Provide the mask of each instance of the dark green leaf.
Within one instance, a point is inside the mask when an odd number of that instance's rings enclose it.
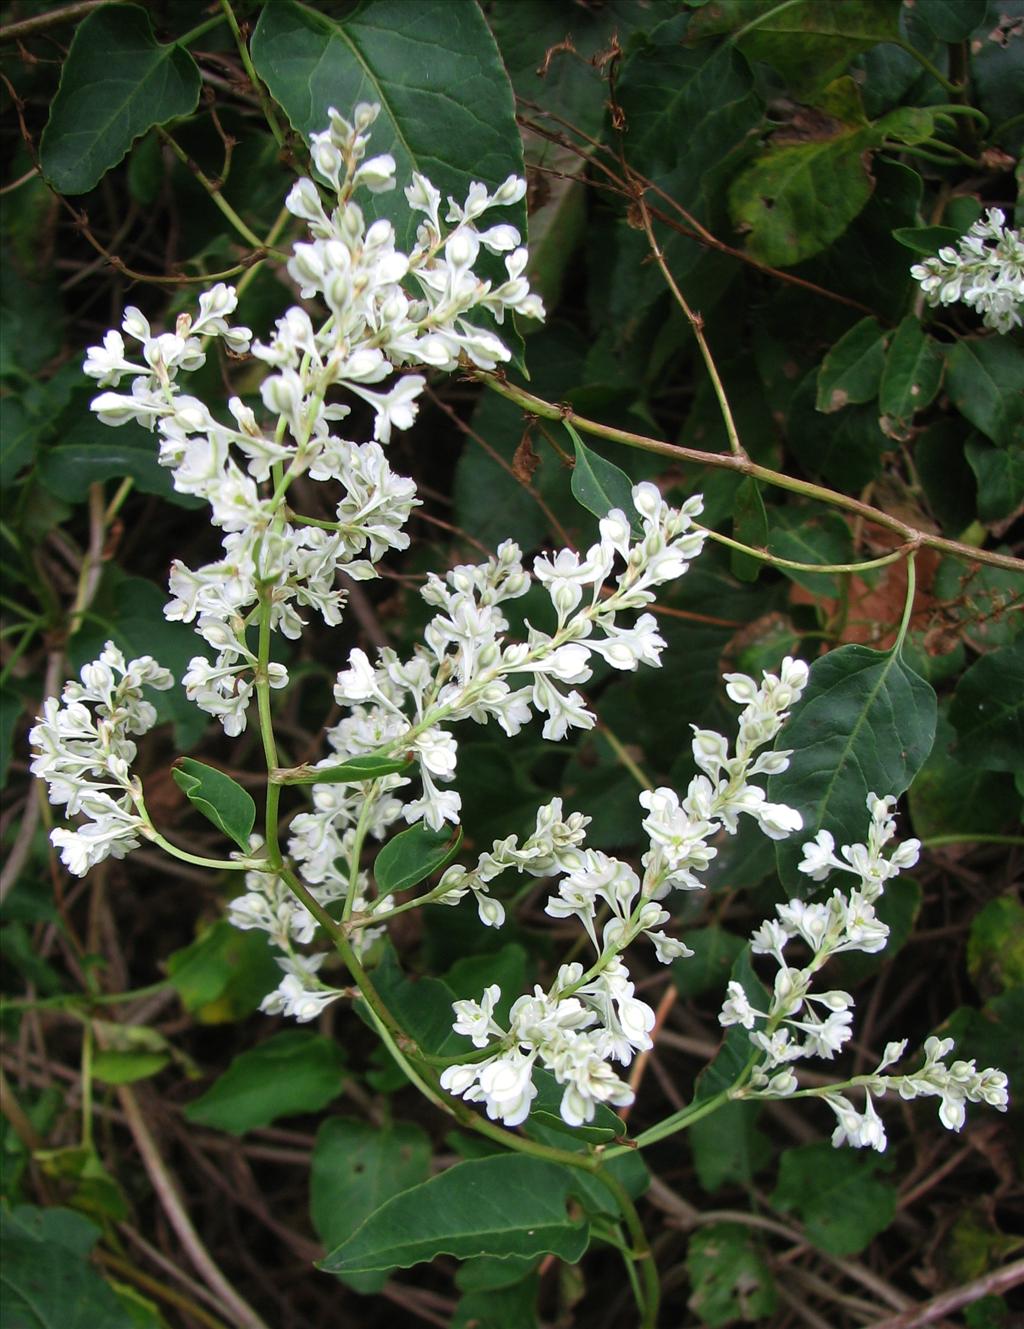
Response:
[[[989,6],[987,0],[915,0],[914,15],[923,22],[938,39],[946,44],[964,41],[977,29],[986,23]]]
[[[510,1286],[466,1293],[460,1301],[450,1322],[450,1329],[537,1329],[538,1323],[536,1305],[539,1283],[537,1276],[521,1278]],[[510,1258],[503,1261],[493,1261],[495,1265],[501,1264],[516,1267]]]
[[[851,403],[861,403],[873,400],[879,389],[884,366],[887,335],[876,319],[869,317],[863,319],[847,331],[826,355],[818,372],[816,407],[819,412],[830,413],[841,409]]]
[[[203,815],[228,836],[245,852],[249,852],[249,840],[255,820],[256,806],[251,796],[234,779],[223,772],[191,758],[181,756],[172,770],[173,779],[189,800]]]
[[[791,401],[786,426],[790,450],[808,471],[847,493],[857,493],[881,473],[883,453],[893,447],[880,430],[877,406],[873,404],[851,405],[826,421],[816,409],[816,371],[812,371],[801,382]]]
[[[778,1183],[772,1199],[773,1205],[784,1212],[795,1210],[803,1221],[808,1239],[818,1248],[836,1256],[855,1255],[890,1224],[895,1215],[897,1194],[894,1187],[875,1178],[874,1174],[881,1162],[877,1155],[868,1150],[834,1149],[828,1142],[787,1149],[781,1156]]]
[[[512,91],[491,34],[476,1],[454,5],[445,0],[421,0],[412,8],[402,0],[383,0],[351,10],[342,21],[292,0],[277,0],[263,8],[250,45],[256,70],[301,136],[325,129],[332,105],[347,117],[358,101],[379,103],[382,108],[371,142],[372,154],[391,152],[396,162],[399,188],[362,205],[371,217],[384,216],[396,223],[400,246],[413,243],[419,215],[410,214],[402,192],[414,170],[428,176],[440,191],[463,201],[471,181],[480,180],[493,189],[511,174],[523,174],[521,139],[516,125]],[[513,210],[521,230],[525,230],[525,206]]]
[[[770,552],[786,559],[807,563],[840,564],[853,560],[852,536],[848,525],[837,514],[816,508],[787,507],[770,509],[771,526],[767,544]],[[794,582],[818,596],[833,597],[838,593],[838,574],[821,574],[780,567],[780,571]]]
[[[724,992],[733,965],[746,943],[744,939],[717,926],[713,926],[685,933],[686,944],[693,951],[694,955],[673,961],[671,968],[674,984],[684,997],[692,997],[710,989]]]
[[[1024,357],[1009,337],[989,337],[977,339],[960,339],[946,352],[947,392],[959,411],[975,426],[1001,447],[1024,444]]]
[[[943,360],[935,342],[925,335],[918,319],[909,314],[900,324],[892,338],[887,354],[879,394],[879,405],[882,413],[897,422],[907,423],[914,414],[931,403],[938,391],[942,376]]]
[[[687,1132],[694,1165],[702,1189],[710,1195],[727,1183],[751,1184],[756,1173],[767,1165],[774,1153],[770,1140],[757,1126],[757,1106],[750,1103],[734,1102],[724,1104],[714,1112],[694,1123]]]
[[[588,1245],[589,1231],[586,1222],[571,1222],[567,1213],[567,1199],[579,1189],[573,1170],[517,1153],[467,1161],[387,1201],[347,1241],[329,1253],[319,1266],[327,1272],[352,1273],[411,1266],[444,1253],[462,1259],[485,1254],[529,1257],[549,1252],[570,1263],[579,1259]]]
[[[978,505],[975,476],[964,455],[981,437],[974,433],[965,446],[963,423],[958,417],[948,414],[937,419],[917,436],[914,445],[914,462],[929,505],[945,531],[954,536],[964,531],[976,517]],[[986,441],[983,446],[992,447]]]
[[[78,194],[90,191],[106,172],[122,160],[134,140],[154,126],[193,112],[198,102],[201,85],[200,72],[188,52],[175,44],[162,45],[156,41],[148,12],[134,5],[108,5],[91,13],[77,25],[40,146],[42,172],[61,193]]]
[[[0,1227],[4,1256],[0,1278],[5,1324],[10,1329],[112,1329],[133,1329],[133,1320],[110,1288],[88,1261],[88,1255],[101,1234],[99,1228],[80,1214],[64,1208],[41,1209],[26,1205],[9,1210],[0,1206]]]
[[[945,834],[963,834],[967,839],[972,835],[1003,832],[1012,828],[1020,815],[1020,800],[1006,774],[985,770],[950,749],[956,738],[956,732],[944,714],[940,714],[934,749],[915,779],[909,794],[909,802],[915,834],[923,839]]]
[[[715,1328],[738,1321],[761,1323],[774,1312],[777,1300],[775,1285],[768,1265],[758,1249],[752,1230],[739,1224],[717,1222],[697,1229],[690,1237],[686,1260],[686,1266],[692,1290],[687,1306],[699,1317],[701,1324]]]
[[[893,238],[916,254],[931,256],[936,254],[940,248],[956,244],[962,233],[953,227],[937,225],[918,227],[900,227],[893,230]]]
[[[864,842],[870,821],[866,803],[868,794],[900,796],[908,787],[931,750],[937,720],[934,690],[903,663],[897,653],[881,653],[859,645],[846,645],[829,653],[812,664],[809,684],[783,732],[780,745],[794,750],[788,770],[769,779],[769,798],[796,808],[804,817],[803,831],[776,845],[779,874],[785,888],[804,895],[813,887],[809,879],[797,870],[802,846],[824,828],[834,836],[838,845]]]
[[[316,1112],[339,1095],[344,1078],[344,1057],[338,1045],[331,1040],[301,1029],[290,1029],[269,1038],[255,1048],[234,1058],[228,1068],[203,1095],[185,1108],[185,1116],[189,1121],[238,1135],[255,1128],[265,1126],[281,1117]]]
[[[990,524],[999,522],[1016,514],[1024,502],[1024,446],[995,447],[975,436],[965,446],[966,457],[977,481],[978,497],[978,515],[982,522]]]
[[[733,507],[733,538],[753,548],[765,549],[768,541],[768,518],[758,482],[751,477],[745,477],[738,487]],[[756,580],[764,565],[762,560],[738,550],[731,550],[730,566],[732,572],[740,581],[751,582]]]
[[[571,481],[571,491],[581,505],[600,519],[614,509],[622,510],[633,527],[638,523],[632,497],[632,486],[628,476],[617,466],[607,461],[586,445],[571,426],[567,426],[573,439],[576,459]]]
[[[899,39],[898,8],[887,0],[799,0],[784,7],[773,0],[719,0],[696,13],[690,27],[691,39],[713,33],[751,29],[737,39],[748,59],[772,65],[795,91],[810,94],[830,82],[845,69],[854,57],[881,42]]]
[[[421,822],[410,827],[387,842],[376,857],[373,872],[380,893],[390,893],[410,888],[446,867],[453,861],[461,845],[463,834],[461,827],[455,829],[445,828],[435,831]]]
[[[959,735],[954,754],[986,771],[1015,771],[1024,767],[1024,636],[976,661],[958,683],[949,716]]]
[[[428,1136],[415,1123],[391,1122],[380,1125],[345,1117],[331,1117],[320,1126],[312,1155],[310,1186],[310,1215],[322,1244],[329,1250],[343,1244],[372,1213],[394,1196],[427,1180],[430,1173],[431,1144]],[[357,1275],[356,1291],[379,1291],[380,1275]]]

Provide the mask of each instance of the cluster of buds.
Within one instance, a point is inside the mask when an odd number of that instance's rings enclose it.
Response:
[[[985,217],[975,222],[957,244],[940,249],[937,255],[911,267],[911,274],[920,285],[930,306],[962,302],[981,314],[984,325],[1001,333],[1007,333],[1021,324],[1024,310],[1024,245],[1019,231],[1005,226],[1005,214],[998,208],[990,208]]]

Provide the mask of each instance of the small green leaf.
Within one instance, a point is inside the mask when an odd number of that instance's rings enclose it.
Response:
[[[633,528],[636,522],[636,514],[632,497],[632,482],[622,470],[585,445],[576,430],[566,422],[565,426],[573,439],[576,458],[570,485],[572,494],[584,508],[599,518],[603,518],[614,509],[622,510]]]
[[[1015,771],[1024,767],[1024,636],[980,658],[965,673],[958,684],[950,711],[950,719],[959,734],[955,752],[958,758],[987,771]]]
[[[733,515],[733,538],[753,548],[766,548],[768,540],[768,519],[759,483],[752,477],[745,477],[739,486],[734,500]],[[739,581],[754,582],[764,567],[764,562],[754,556],[739,550],[730,550],[730,565],[732,573]]]
[[[201,81],[199,70],[187,51],[175,44],[162,45],[156,41],[148,12],[136,5],[122,4],[100,7],[78,24],[63,68],[60,83],[40,145],[40,158],[43,174],[60,193],[85,194],[125,156],[133,141],[154,126],[191,113],[198,103]]]
[[[711,1195],[728,1182],[749,1186],[758,1172],[772,1159],[774,1151],[768,1137],[757,1126],[758,1104],[732,1102],[724,1104],[714,1112],[695,1122],[687,1133],[695,1169],[701,1188]]]
[[[114,1085],[132,1083],[138,1080],[149,1078],[161,1071],[171,1061],[167,1054],[145,1052],[101,1051],[94,1057],[92,1069],[94,1077],[104,1083]]]
[[[922,21],[941,42],[952,43],[964,41],[977,29],[986,23],[989,8],[988,0],[915,0],[914,16]]]
[[[887,354],[879,392],[879,405],[882,413],[899,422],[908,422],[916,412],[928,406],[937,394],[941,381],[944,362],[935,342],[925,334],[918,319],[909,314],[900,324],[893,337]]]
[[[510,1285],[479,1291],[468,1291],[460,1301],[449,1324],[451,1329],[537,1329],[538,1321],[536,1302],[539,1286],[539,1279],[535,1276],[521,1277]],[[509,1276],[519,1266],[510,1257],[505,1260],[495,1260],[493,1264],[511,1266]]]
[[[819,412],[830,413],[841,409],[851,403],[861,403],[873,400],[879,389],[885,361],[886,333],[875,318],[868,317],[855,324],[835,344],[825,357],[818,372],[816,408]]]
[[[919,227],[900,227],[893,230],[893,238],[899,243],[917,254],[928,256],[936,255],[940,248],[956,244],[962,233],[951,226],[936,225]]]
[[[448,866],[458,853],[463,837],[462,828],[434,830],[420,821],[388,841],[377,855],[373,871],[379,891],[386,894],[410,888]]]
[[[254,800],[235,780],[223,772],[191,758],[178,758],[172,772],[175,782],[194,806],[209,820],[236,843],[246,853],[249,849],[249,839],[255,820],[256,808]]]
[[[796,1211],[804,1222],[808,1239],[819,1249],[838,1256],[856,1254],[889,1225],[895,1216],[897,1194],[894,1187],[875,1178],[881,1159],[870,1151],[836,1150],[827,1142],[785,1149],[780,1160],[779,1180],[771,1203],[783,1212]]]
[[[946,385],[950,398],[961,414],[999,446],[1024,445],[1024,358],[1009,337],[959,338],[946,353]]]
[[[462,1260],[480,1255],[529,1257],[551,1252],[571,1264],[581,1257],[589,1242],[587,1222],[571,1222],[567,1213],[568,1198],[580,1190],[573,1170],[520,1154],[493,1156],[464,1162],[384,1203],[348,1240],[331,1252],[318,1266],[328,1272],[349,1273],[408,1267],[446,1253]]]
[[[361,783],[381,778],[387,775],[406,771],[413,763],[410,758],[367,755],[353,758],[335,766],[309,768],[308,777],[304,775],[301,779],[290,779],[288,783],[300,784]]]
[[[700,1323],[713,1329],[739,1321],[759,1323],[774,1312],[777,1300],[775,1284],[769,1267],[759,1250],[751,1230],[739,1224],[717,1222],[700,1228],[691,1235],[686,1256],[686,1266],[692,1290],[687,1306],[699,1317]]]
[[[933,688],[904,664],[896,652],[881,653],[860,645],[846,645],[830,652],[812,664],[809,684],[785,728],[784,746],[793,750],[788,770],[768,780],[769,799],[797,808],[804,817],[802,832],[776,844],[777,862],[783,886],[796,893],[807,894],[814,886],[798,869],[802,845],[826,828],[839,844],[864,843],[870,821],[866,803],[868,793],[899,796],[907,789],[931,750],[936,726],[936,700]]]
[[[189,1121],[238,1135],[269,1124],[281,1117],[316,1112],[339,1095],[344,1078],[344,1059],[341,1049],[333,1041],[305,1030],[291,1029],[271,1037],[252,1050],[235,1057],[228,1068],[203,1095],[185,1108],[185,1116]]]

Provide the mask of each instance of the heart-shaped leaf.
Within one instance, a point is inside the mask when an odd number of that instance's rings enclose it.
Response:
[[[225,773],[191,758],[181,757],[172,772],[175,782],[195,807],[244,851],[249,850],[249,839],[255,819],[256,808],[254,800],[237,782]]]
[[[412,887],[450,864],[458,852],[463,836],[462,828],[433,830],[421,822],[410,827],[386,843],[377,856],[374,866],[374,877],[381,893],[391,893]]]

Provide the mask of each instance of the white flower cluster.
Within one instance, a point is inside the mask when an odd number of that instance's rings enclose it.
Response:
[[[408,547],[404,525],[417,501],[413,482],[392,473],[381,448],[394,430],[411,427],[425,379],[394,371],[412,363],[453,370],[463,361],[488,369],[511,357],[500,337],[468,320],[478,310],[501,323],[509,312],[542,318],[543,306],[522,275],[528,255],[514,226],[502,223],[480,230],[476,224],[486,211],[519,202],[526,182],[511,176],[493,193],[473,182],[463,205],[450,198],[445,225],[439,219],[440,195],[428,179],[416,174],[405,195],[411,209],[424,215],[412,254],[399,252],[391,222],[367,223],[352,195],[361,188],[377,193],[394,187],[395,162],[388,154],[363,161],[378,105],[358,105],[351,124],[332,109],[328,130],[312,136],[313,163],[335,195],[329,212],[313,180],[298,180],[285,201],[289,211],[309,224],[312,240],[295,244],[288,268],[306,299],[321,298],[329,312],[318,328],[302,307],[288,309],[268,343],[252,342],[252,330],[227,323],[237,304],[236,291],[221,283],[199,298],[199,316],[180,315],[175,332],[155,335],[138,309],[127,309],[122,328],[140,346],[139,356],[129,360],[123,335],[113,330],[86,355],[85,372],[110,390],[130,378],[130,391],[105,391],[91,403],[101,422],[116,426],[132,419],[160,433],[160,462],[172,470],[175,489],[210,502],[213,523],[224,531],[222,559],[195,570],[173,563],[167,618],[191,622],[215,655],[194,657],[183,680],[188,696],[234,736],[245,728],[257,659],[247,635],[262,597],[270,606],[270,626],[292,639],[301,635],[304,608],[316,610],[329,626],[340,622],[344,598],[336,583],[339,571],[357,580],[378,576],[373,564],[388,550]],[[236,355],[249,350],[270,369],[261,386],[262,405],[275,421],[266,427],[237,396],[228,401],[231,422],[218,421],[203,402],[180,391],[179,375],[199,368],[206,360],[201,338],[219,337]],[[334,522],[311,521],[290,510],[285,503],[288,486],[299,474],[343,486]],[[350,406],[327,398],[340,389],[370,404],[375,415],[374,442],[355,443],[332,434],[332,425],[350,414]],[[504,256],[507,279],[496,286],[473,271],[481,251]],[[283,665],[269,665],[270,682],[276,688],[288,682]]]
[[[108,857],[121,858],[137,846],[146,823],[137,810],[141,805],[141,787],[128,771],[138,749],[129,735],[143,735],[155,724],[156,711],[143,696],[143,686],[165,691],[173,685],[172,675],[147,655],[126,663],[122,652],[108,641],[98,660],[83,666],[79,682],[67,681],[60,700],[50,697],[28,738],[36,752],[30,770],[47,782],[50,801],[66,807],[69,816],[83,815],[86,820],[74,828],[56,828],[50,835],[70,873],[81,876]]]
[[[564,1088],[559,1112],[570,1126],[592,1120],[598,1103],[621,1105],[632,1102],[632,1089],[615,1075],[609,1061],[628,1066],[635,1052],[649,1049],[655,1017],[652,1009],[637,998],[621,953],[642,933],[651,941],[662,964],[693,953],[681,942],[658,929],[671,918],[659,902],[672,888],[691,890],[702,886],[696,875],[718,851],[707,840],[721,830],[734,835],[740,811],[753,816],[764,833],[777,840],[801,828],[802,819],[792,808],[767,803],[763,790],[747,782],[754,776],[785,770],[789,752],[755,753],[774,739],[809,678],[804,663],[786,658],[778,676],[765,671],[760,685],[744,674],[727,675],[728,696],[743,705],[735,756],[729,757],[727,740],[713,731],[694,729],[693,754],[702,772],[692,780],[684,802],[668,787],[640,794],[650,846],[642,858],[643,879],[628,864],[582,845],[588,818],[575,814],[563,822],[560,799],[541,809],[534,834],[520,849],[514,836],[495,844],[491,853],[482,855],[476,868],[449,867],[434,895],[449,904],[473,890],[482,921],[496,927],[505,919],[502,905],[487,894],[490,883],[509,867],[534,875],[561,878],[544,911],[553,918],[577,918],[598,956],[586,973],[580,964],[562,965],[551,990],[519,998],[511,1008],[508,1029],[501,1029],[492,1016],[501,992],[492,984],[481,1002],[456,1001],[454,1029],[482,1048],[496,1040],[494,1053],[485,1060],[447,1067],[440,1082],[449,1092],[483,1103],[489,1116],[513,1126],[525,1119],[536,1093],[531,1070],[538,1061]]]
[[[402,813],[409,823],[422,819],[434,828],[459,819],[460,795],[438,787],[456,774],[457,743],[445,726],[468,718],[482,724],[494,718],[508,735],[516,734],[535,712],[546,716],[543,737],[560,741],[570,728],[591,729],[595,718],[575,686],[591,678],[590,657],[595,654],[620,671],[658,664],[665,644],[650,613],[624,624],[620,614],[647,606],[654,598],[653,588],[684,574],[706,538],[691,523],[701,509],[700,497],[691,498],[678,511],[665,503],[655,485],[643,482],[631,491],[643,534],[634,539],[625,513],[615,509],[600,521],[600,540],[583,555],[567,549],[534,560],[533,576],[548,591],[558,621],[552,633],[527,623],[527,640],[510,642],[502,602],[523,596],[532,585],[516,543],[507,540],[485,564],[457,566],[442,579],[430,573],[421,594],[438,611],[425,630],[425,642],[407,662],[388,649],[380,652],[375,666],[360,648],[350,652],[349,668],[338,674],[334,698],[351,713],[328,737],[337,753],[350,757],[382,746],[417,758],[424,794],[406,805]],[[320,820],[351,817],[351,811],[324,809]],[[317,841],[328,832],[303,825]],[[531,680],[514,688],[508,680],[518,676]]]
[[[740,1097],[788,1097],[799,1090],[792,1063],[809,1056],[832,1060],[852,1036],[853,998],[842,990],[811,992],[815,975],[832,956],[846,951],[877,952],[885,948],[890,931],[874,909],[888,881],[917,862],[921,844],[912,838],[885,853],[896,832],[893,797],[880,798],[871,793],[866,801],[871,820],[867,843],[843,846],[837,857],[834,838],[824,830],[804,846],[800,870],[816,881],[825,880],[835,869],[856,877],[859,884],[847,893],[837,888],[827,902],[807,902],[795,899],[776,907],[777,918],[765,921],[751,936],[752,952],[772,956],[779,966],[766,1010],[754,1004],[740,982],[732,980],[718,1021],[725,1027],[741,1025],[760,1056]],[[956,1062],[948,1069],[939,1060],[953,1048],[952,1040],[930,1039],[925,1043],[926,1063],[920,1072],[900,1077],[881,1073],[903,1056],[907,1041],[889,1044],[875,1072],[850,1082],[865,1089],[865,1109],[860,1113],[846,1095],[831,1089],[798,1091],[824,1099],[834,1111],[838,1122],[832,1141],[885,1150],[886,1136],[872,1099],[894,1089],[906,1100],[929,1094],[941,1097],[940,1117],[945,1125],[958,1131],[964,1120],[964,1100],[983,1101],[1005,1110],[1007,1102],[1006,1075],[992,1068],[977,1073],[973,1063]],[[810,951],[810,959],[797,969],[783,955],[788,944],[798,937]]]
[[[1005,215],[999,208],[990,208],[983,219],[976,221],[959,241],[957,247],[949,246],[940,249],[937,255],[911,267],[911,274],[919,283],[930,306],[947,305],[960,301],[980,313],[986,326],[1005,334],[1021,324],[1024,310],[1024,245],[1019,231],[1005,226]]]

